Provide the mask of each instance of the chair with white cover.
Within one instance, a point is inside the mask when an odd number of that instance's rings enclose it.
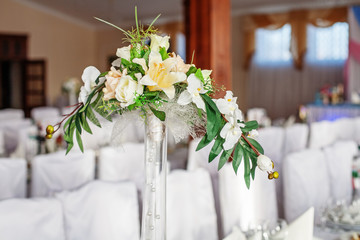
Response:
[[[65,155],[65,151],[60,151],[55,153],[44,155],[37,155],[32,161],[32,171],[31,194],[32,197],[44,197],[49,196],[56,192],[73,189],[77,188],[94,179],[95,173],[95,154],[93,151],[89,150],[84,153],[78,152],[74,150],[67,155]]]
[[[333,122],[327,121],[322,121],[318,122],[312,122],[310,125],[309,147],[310,148],[316,149],[317,148],[321,148],[330,145],[336,141],[337,136],[337,132],[334,128]]]
[[[0,120],[0,130],[3,131],[4,135],[5,147],[6,154],[8,155],[15,151],[18,145],[20,138],[20,134],[22,130],[23,129],[32,125],[32,123],[31,119],[15,119],[13,120]]]
[[[59,117],[60,115],[60,111],[58,108],[54,107],[49,107],[43,106],[45,107],[37,107],[32,109],[31,112],[31,118],[36,122],[38,122],[45,118],[55,117]]]
[[[189,142],[187,169],[187,170],[192,171],[198,169],[205,169],[209,172],[211,179],[214,197],[215,205],[217,216],[221,215],[219,195],[219,182],[218,163],[220,156],[216,157],[210,164],[208,161],[210,152],[213,145],[213,142],[206,146],[202,149],[198,151],[195,151],[201,139],[195,139]],[[222,223],[220,218],[218,218],[218,228],[219,238],[222,238]]]
[[[234,226],[240,227],[244,231],[249,230],[249,227],[260,225],[267,223],[275,223],[278,218],[277,203],[277,199],[275,186],[275,182],[268,179],[267,174],[256,168],[255,180],[251,182],[250,189],[247,188],[244,179],[244,168],[243,163],[240,166],[236,175],[231,164],[227,164],[219,171],[219,187],[222,218],[224,233],[226,236],[230,233]]]
[[[214,203],[211,181],[209,174],[205,169],[198,169],[194,171],[175,170],[170,173],[167,180],[167,240],[180,240],[178,239],[195,240],[203,239],[210,240],[218,240],[217,223],[217,218]]]
[[[12,199],[0,201],[0,240],[65,240],[64,224],[61,203],[55,199],[44,199],[41,198],[37,199]]]
[[[357,144],[353,141],[337,141],[332,145],[324,148],[323,150],[325,154],[326,164],[329,172],[330,180],[331,198],[336,201],[342,201],[344,200],[348,203],[350,203],[352,196],[352,167],[353,159],[357,152]]]
[[[264,154],[270,158],[274,162],[275,170],[281,175],[275,182],[277,197],[279,216],[283,218],[283,204],[282,199],[283,201],[282,180],[281,176],[282,174],[282,167],[284,155],[285,135],[285,129],[282,127],[267,127],[258,130],[259,135],[256,140],[261,144],[264,150]]]
[[[336,132],[336,139],[339,140],[355,140],[355,119],[353,118],[342,118],[338,119],[333,122],[333,126]]]
[[[18,134],[19,138],[19,140],[16,149],[11,155],[11,157],[19,158],[23,158],[29,161],[36,155],[40,152],[39,146],[39,142],[37,139],[39,133],[38,128],[38,127],[33,125],[31,126],[26,126],[19,128]]]
[[[24,111],[21,109],[14,109],[8,108],[10,109],[4,109],[0,110],[0,121],[5,120],[19,120],[24,119]]]
[[[66,191],[56,194],[56,198],[61,201],[64,211],[66,238],[68,240],[80,240],[78,239],[95,240],[103,239],[110,240],[117,240],[121,239],[132,240],[139,240],[140,228],[138,206],[136,190],[135,184],[131,182],[114,183],[98,181],[94,181],[77,190],[71,191]]]
[[[292,152],[300,151],[305,149],[307,147],[309,132],[309,128],[307,124],[297,123],[295,124],[285,128],[284,150],[284,155],[286,155]]]
[[[5,146],[4,135],[4,131],[0,129],[0,157],[5,155]]]
[[[0,158],[0,200],[4,199],[13,198],[26,198],[26,189],[27,169],[27,165],[25,159],[20,159]]]
[[[283,176],[284,198],[285,219],[289,222],[291,222],[312,206],[315,208],[315,219],[319,220],[321,208],[327,204],[330,197],[330,187],[329,176],[324,153],[319,149],[307,149],[302,151],[293,153],[286,156],[283,165]]]
[[[144,153],[145,145],[142,143],[126,143],[121,146],[117,147],[106,147],[101,149],[99,153],[98,168],[98,179],[106,181],[126,181],[130,180],[136,184],[137,188],[141,191],[145,180],[144,166],[145,158]]]
[[[358,143],[356,144],[360,145],[360,117],[355,117],[357,118],[354,118],[355,131],[355,135],[354,140]]]

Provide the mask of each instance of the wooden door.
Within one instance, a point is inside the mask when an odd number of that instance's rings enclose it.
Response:
[[[24,100],[23,104],[26,116],[30,116],[30,112],[32,108],[46,105],[45,90],[46,92],[46,64],[45,60],[26,60],[24,63],[24,69],[23,73],[24,81],[23,80],[24,85],[23,92]]]

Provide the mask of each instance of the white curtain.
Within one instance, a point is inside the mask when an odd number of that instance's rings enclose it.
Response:
[[[294,68],[291,63],[282,65],[267,67],[253,64],[248,74],[248,108],[259,107],[265,108],[271,118],[285,118],[291,115],[296,115],[298,108],[301,104],[306,104],[314,102],[315,94],[320,88],[326,84],[335,85],[343,82],[343,65],[340,64],[336,65],[320,66],[305,64],[303,70],[299,71]]]

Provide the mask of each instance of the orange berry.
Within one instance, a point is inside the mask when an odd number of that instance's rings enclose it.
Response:
[[[274,176],[272,172],[268,174],[268,179],[270,180],[274,178]]]

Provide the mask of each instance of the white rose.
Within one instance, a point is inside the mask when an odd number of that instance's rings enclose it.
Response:
[[[130,76],[126,75],[126,76],[121,77],[117,86],[115,90],[115,98],[120,102],[120,106],[122,107],[126,107],[134,103],[135,95],[135,93],[140,94],[144,93],[143,92],[143,85],[142,85],[135,81]]]
[[[151,43],[150,45],[151,51],[156,51],[157,53],[160,49],[160,47],[164,47],[167,51],[169,47],[169,41],[170,37],[168,36],[163,37],[155,34],[153,34],[149,37],[151,38]]]
[[[130,61],[130,52],[131,46],[129,45],[130,46],[119,48],[117,50],[116,55],[121,58],[123,58],[129,61]]]
[[[96,80],[99,76],[101,74],[99,70],[96,67],[92,66],[87,66],[89,67],[85,68],[81,77],[84,83],[84,86],[81,87],[79,97],[79,102],[83,102],[84,103],[86,102],[89,95],[93,89],[97,86],[96,81]],[[106,78],[100,78],[99,80],[99,84],[103,83],[105,79]]]
[[[257,158],[257,166],[258,166],[260,170],[265,171],[272,171],[273,168],[272,167],[273,163],[272,163],[271,159],[264,155],[262,155],[260,154]]]

